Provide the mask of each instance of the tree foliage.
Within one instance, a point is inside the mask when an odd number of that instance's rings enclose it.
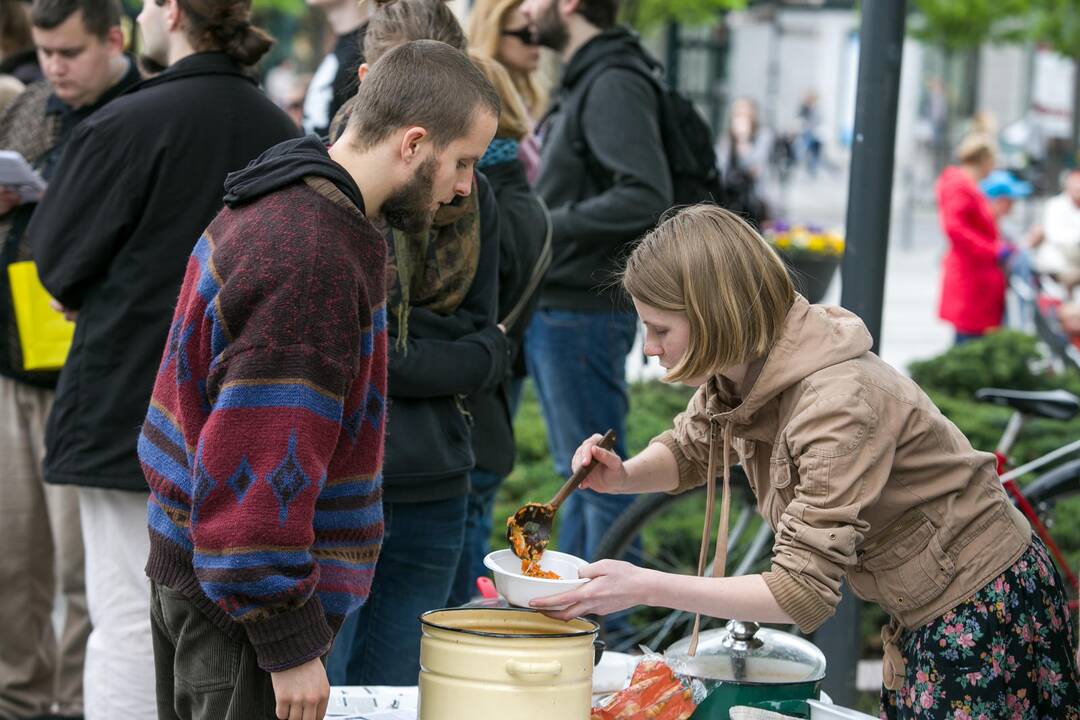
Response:
[[[706,24],[715,20],[718,15],[725,11],[743,9],[747,4],[746,0],[629,0],[623,4],[623,19],[640,32],[645,31],[670,21],[692,26]]]
[[[252,5],[253,12],[258,13],[270,13],[275,12],[294,17],[299,17],[307,11],[307,6],[304,0],[253,0]]]
[[[909,20],[909,28],[912,35],[920,40],[943,48],[948,51],[961,51],[977,47],[986,41],[1006,41],[1019,39],[1023,32],[1018,32],[1016,22],[1028,13],[1033,0],[915,0],[914,5],[916,11]]]
[[[1080,0],[1030,0],[1030,13],[1029,17],[1031,33],[1034,40],[1045,44],[1058,53],[1076,60],[1080,60]]]

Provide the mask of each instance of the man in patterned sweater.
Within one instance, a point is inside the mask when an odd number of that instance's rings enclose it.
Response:
[[[225,207],[200,238],[191,257],[139,445],[139,455],[152,492],[149,503],[151,549],[146,571],[151,580],[159,717],[231,718],[322,718],[330,692],[321,660],[344,616],[360,607],[368,595],[383,533],[380,477],[386,404],[386,245],[369,217],[410,232],[427,227],[438,207],[471,190],[473,167],[494,135],[499,111],[499,96],[463,54],[439,42],[423,41],[403,45],[374,64],[356,99],[356,110],[344,135],[329,151],[312,137],[281,143],[226,181]]]

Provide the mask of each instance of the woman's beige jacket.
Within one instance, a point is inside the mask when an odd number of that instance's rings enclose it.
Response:
[[[860,598],[879,603],[902,627],[914,628],[942,615],[1008,568],[1030,544],[1031,527],[1007,497],[996,473],[994,455],[974,450],[965,436],[939,411],[919,387],[871,353],[871,337],[859,318],[840,308],[810,305],[798,295],[777,343],[765,359],[753,364],[741,388],[715,376],[699,390],[669,431],[654,439],[671,449],[679,465],[679,492],[705,483],[711,439],[720,442],[728,423],[738,455],[757,499],[758,509],[776,532],[771,569],[763,577],[783,610],[806,632],[815,630],[835,611],[843,577]]]

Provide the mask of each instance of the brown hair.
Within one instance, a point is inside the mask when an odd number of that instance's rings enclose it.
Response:
[[[217,50],[225,53],[238,64],[246,67],[255,65],[272,46],[275,40],[266,32],[250,23],[251,0],[178,0],[178,4],[188,22],[187,33],[193,47],[197,52]],[[154,0],[161,6],[165,0]]]
[[[475,0],[469,15],[468,35],[470,51],[481,57],[498,60],[498,48],[508,15],[522,4],[522,0]],[[525,73],[504,66],[526,106],[527,110],[535,115],[539,114],[547,104],[547,93],[537,73]]]
[[[583,0],[577,12],[583,16],[589,23],[601,29],[606,29],[615,26],[620,5],[619,0]]]
[[[77,11],[82,11],[82,19],[85,30],[99,39],[104,39],[112,28],[120,26],[121,8],[118,0],[37,0],[32,4],[31,19],[34,27],[46,30],[51,30],[62,24]],[[21,1],[12,2],[4,0],[3,10],[6,25],[8,13],[8,5],[22,5]],[[14,7],[19,15],[23,12],[21,7]],[[6,47],[6,36],[3,41]]]
[[[0,0],[0,57],[2,57],[34,47],[30,22],[25,9],[25,4],[20,0]]]
[[[691,331],[686,353],[663,379],[671,383],[713,374],[765,355],[780,337],[787,314],[794,301],[794,289],[783,262],[767,242],[741,217],[714,204],[697,204],[674,212],[643,238],[631,254],[621,274],[622,285],[632,297],[659,310],[686,314]]]
[[[364,42],[364,57],[367,63],[373,64],[390,50],[409,41],[425,39],[440,41],[464,53],[466,49],[466,40],[460,24],[455,16],[443,0],[398,0],[394,2],[377,5],[369,21]]]
[[[523,102],[513,83],[507,70],[496,60],[479,56],[470,52],[469,57],[492,85],[499,95],[501,102],[498,126],[496,133],[496,138],[510,138],[519,141],[529,133],[529,125]]]
[[[433,40],[417,40],[405,43],[389,51],[371,66],[353,101],[348,127],[354,134],[357,147],[362,150],[379,143],[401,127],[416,126],[426,128],[435,147],[442,149],[451,142],[467,134],[478,110],[488,112],[497,118],[500,113],[500,98],[494,87],[463,53],[444,43]]]

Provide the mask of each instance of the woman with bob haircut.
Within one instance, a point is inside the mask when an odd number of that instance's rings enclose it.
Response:
[[[639,455],[626,461],[596,446],[601,436],[589,437],[574,454],[572,465],[598,464],[583,486],[606,493],[680,492],[709,483],[708,527],[718,468],[723,467],[723,497],[713,577],[702,577],[708,545],[706,530],[696,577],[659,572],[616,560],[601,560],[580,570],[591,581],[573,591],[532,602],[558,619],[610,613],[641,604],[748,621],[797,624],[807,634],[834,613],[844,578],[859,597],[880,604],[893,619],[883,631],[885,654],[882,711],[883,718],[1006,717],[1022,706],[1024,718],[1080,717],[1071,623],[1061,580],[1044,547],[1002,490],[992,454],[978,452],[915,384],[871,353],[872,339],[860,318],[840,308],[812,305],[794,291],[783,263],[768,244],[739,216],[713,205],[696,205],[672,214],[638,244],[620,277],[645,326],[645,351],[669,371],[664,380],[699,387],[685,411]],[[723,578],[730,451],[733,447],[756,496],[758,509],[775,533],[771,570],[757,575]]]

